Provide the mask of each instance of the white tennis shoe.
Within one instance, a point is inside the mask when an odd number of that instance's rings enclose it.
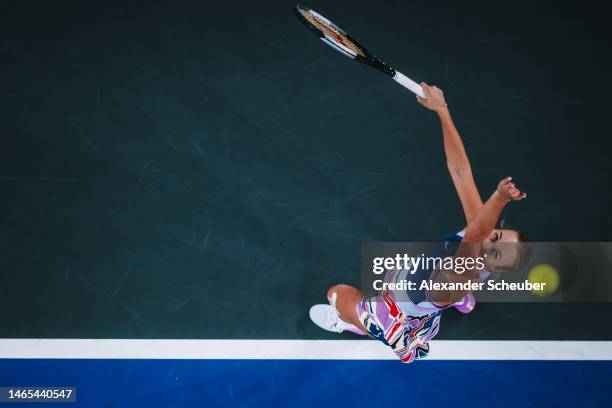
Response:
[[[316,304],[310,308],[309,314],[310,318],[316,325],[325,330],[332,332],[340,333],[349,328],[357,329],[355,326],[340,319],[338,313],[334,307],[328,304]]]

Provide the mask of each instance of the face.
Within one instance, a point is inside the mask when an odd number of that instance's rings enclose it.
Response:
[[[492,231],[488,238],[482,242],[481,255],[485,257],[485,268],[492,272],[501,272],[505,270],[510,269],[515,265],[518,257],[518,245],[507,245],[519,242],[519,236],[517,231],[505,229],[497,229]]]

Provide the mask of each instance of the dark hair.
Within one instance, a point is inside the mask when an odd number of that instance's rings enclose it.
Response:
[[[512,270],[517,270],[521,269],[527,265],[531,256],[531,247],[528,242],[529,242],[527,235],[523,232],[515,229],[506,227],[505,229],[513,231],[517,233],[518,246],[517,255],[518,253],[517,259],[515,263],[512,267]]]

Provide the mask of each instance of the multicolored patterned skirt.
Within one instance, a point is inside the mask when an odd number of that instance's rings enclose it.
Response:
[[[426,356],[429,352],[429,341],[438,333],[440,322],[440,312],[419,316],[410,316],[401,311],[390,293],[386,291],[381,294],[364,298],[357,303],[357,313],[362,324],[367,329],[370,336],[391,347],[396,355],[400,358],[402,362],[408,363]]]

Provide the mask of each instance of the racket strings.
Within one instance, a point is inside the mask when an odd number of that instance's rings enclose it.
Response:
[[[305,10],[299,9],[300,14],[311,24],[316,28],[322,32],[323,32],[325,36],[341,44],[345,47],[351,50],[362,57],[366,57],[364,51],[353,42],[343,33],[339,31],[328,23],[322,20],[316,16]]]

